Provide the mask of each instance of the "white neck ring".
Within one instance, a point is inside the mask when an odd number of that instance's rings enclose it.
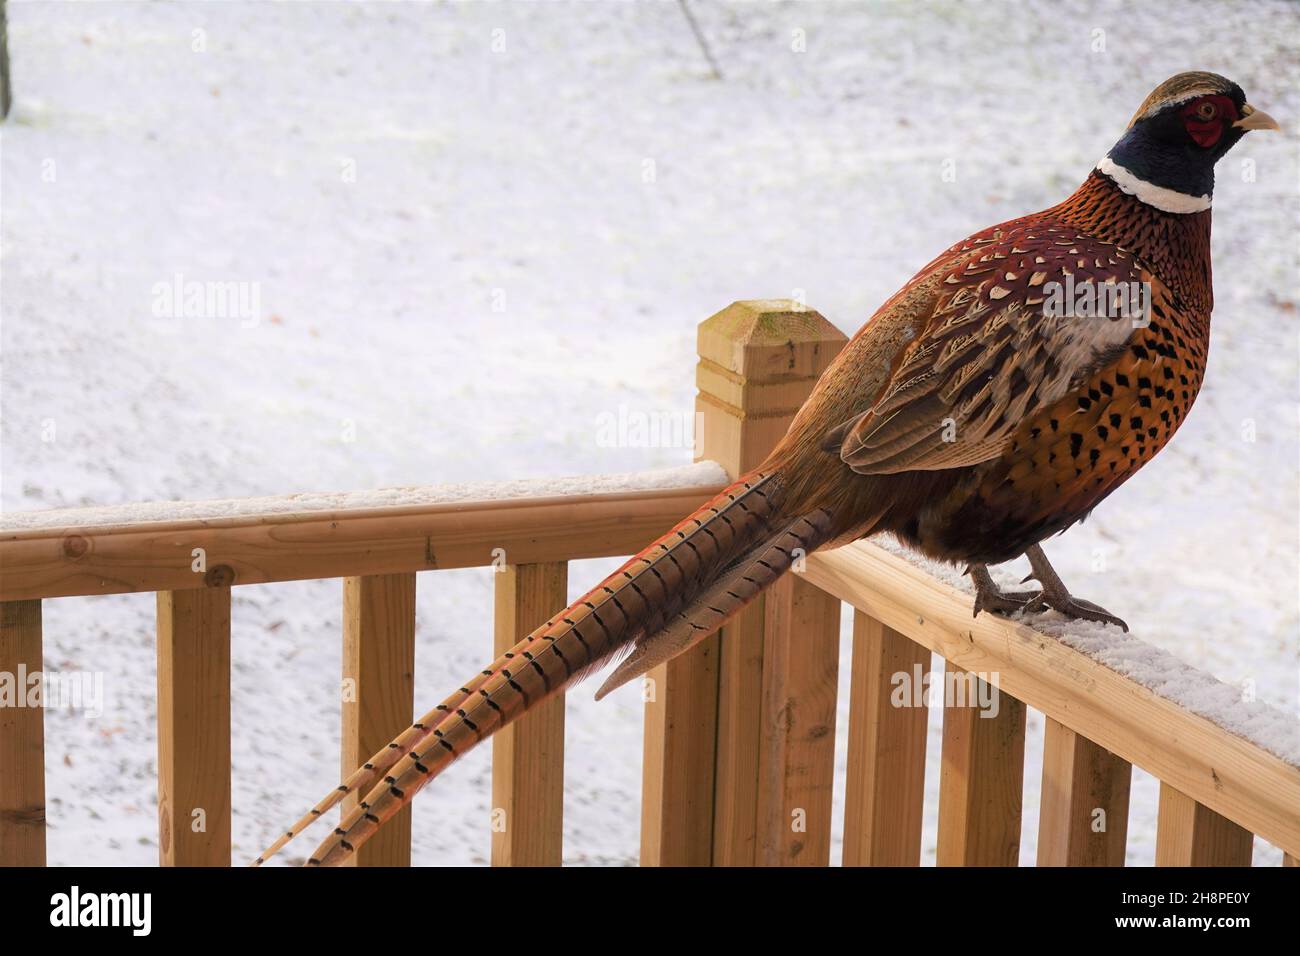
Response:
[[[1211,206],[1211,195],[1193,196],[1146,182],[1115,162],[1108,155],[1097,164],[1096,169],[1113,180],[1123,193],[1133,195],[1142,202],[1165,212],[1180,214],[1187,214],[1208,210]]]

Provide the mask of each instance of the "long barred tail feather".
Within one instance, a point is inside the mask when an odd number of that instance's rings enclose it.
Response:
[[[636,640],[634,650],[611,674],[596,693],[597,700],[662,663],[686,651],[722,626],[801,558],[810,553],[827,540],[831,531],[831,513],[821,509],[795,519],[728,566],[710,586],[661,629]]]
[[[420,746],[439,721],[461,706],[491,675],[492,671],[484,671],[446,700],[422,717],[358,768],[344,781],[322,799],[249,865],[256,867],[263,864],[325,813],[340,803],[351,793],[368,788],[414,748]]]
[[[371,789],[312,854],[308,865],[338,865],[353,853],[424,786],[459,757],[540,702],[621,654],[633,651],[623,666],[672,657],[734,614],[796,560],[801,549],[809,553],[829,538],[831,516],[821,512],[793,518],[781,512],[785,486],[779,474],[755,472],[740,479],[629,561],[592,590],[530,634],[447,701],[410,728],[317,806],[322,813],[349,793],[371,784]],[[304,821],[320,818],[315,809]]]
[[[622,566],[601,583],[499,657],[489,669],[491,675],[455,711],[436,724],[424,745],[411,750],[381,779],[312,854],[308,865],[336,865],[344,861],[436,775],[502,726],[624,650],[634,638],[657,629],[728,564],[762,538],[778,516],[784,486],[775,474],[751,474],[736,482]]]

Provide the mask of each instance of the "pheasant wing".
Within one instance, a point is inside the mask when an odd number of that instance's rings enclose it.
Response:
[[[933,268],[941,274],[943,292],[917,338],[904,349],[883,389],[869,408],[831,431],[826,442],[853,470],[865,475],[966,467],[999,457],[1024,418],[1060,400],[1071,387],[1122,352],[1145,319],[1144,306],[1156,280],[1140,261],[1120,247],[1082,236],[1068,226],[1040,222],[970,239]]]

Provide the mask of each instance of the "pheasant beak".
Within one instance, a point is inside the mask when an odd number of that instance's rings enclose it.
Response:
[[[1244,104],[1242,108],[1242,117],[1232,124],[1234,128],[1245,130],[1267,130],[1280,131],[1280,127],[1276,120],[1266,113],[1253,107],[1249,104]]]

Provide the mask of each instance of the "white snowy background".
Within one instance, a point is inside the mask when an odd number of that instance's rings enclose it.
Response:
[[[1225,72],[1290,132],[1252,135],[1221,163],[1215,197],[1216,305],[1208,384],[1173,446],[1048,551],[1073,589],[1125,616],[1137,636],[1295,716],[1300,685],[1297,226],[1300,221],[1300,7],[1285,3],[692,3],[723,72],[713,79],[677,3],[9,3],[15,108],[0,132],[3,387],[2,504],[5,511],[640,470],[689,462],[690,447],[602,447],[601,414],[690,414],[696,323],[736,299],[800,295],[849,334],[935,252],[980,227],[1058,202],[1081,181],[1155,83],[1184,68]],[[156,861],[154,596],[142,594],[46,601],[46,666],[104,673],[107,710],[99,719],[56,709],[46,715],[51,863],[148,864]],[[233,608],[234,860],[243,863],[336,782],[341,585],[322,581],[237,588]],[[638,851],[642,708],[635,686],[594,705],[589,684],[569,695],[564,853],[567,863],[632,864]],[[488,569],[420,575],[416,704],[423,711],[490,658],[491,574]],[[489,749],[480,748],[416,801],[415,863],[485,863],[489,842]],[[155,317],[153,287],[175,278],[257,283],[261,319]],[[1157,785],[1135,773],[1128,862],[1152,862]],[[1043,717],[1030,712],[1022,862],[1034,860]],[[932,723],[924,852],[933,863],[939,742]],[[575,595],[615,563],[573,563]],[[1277,863],[1281,854],[1257,840],[1255,863]],[[842,663],[841,731],[847,704],[848,653]],[[843,732],[835,813],[843,812]]]

